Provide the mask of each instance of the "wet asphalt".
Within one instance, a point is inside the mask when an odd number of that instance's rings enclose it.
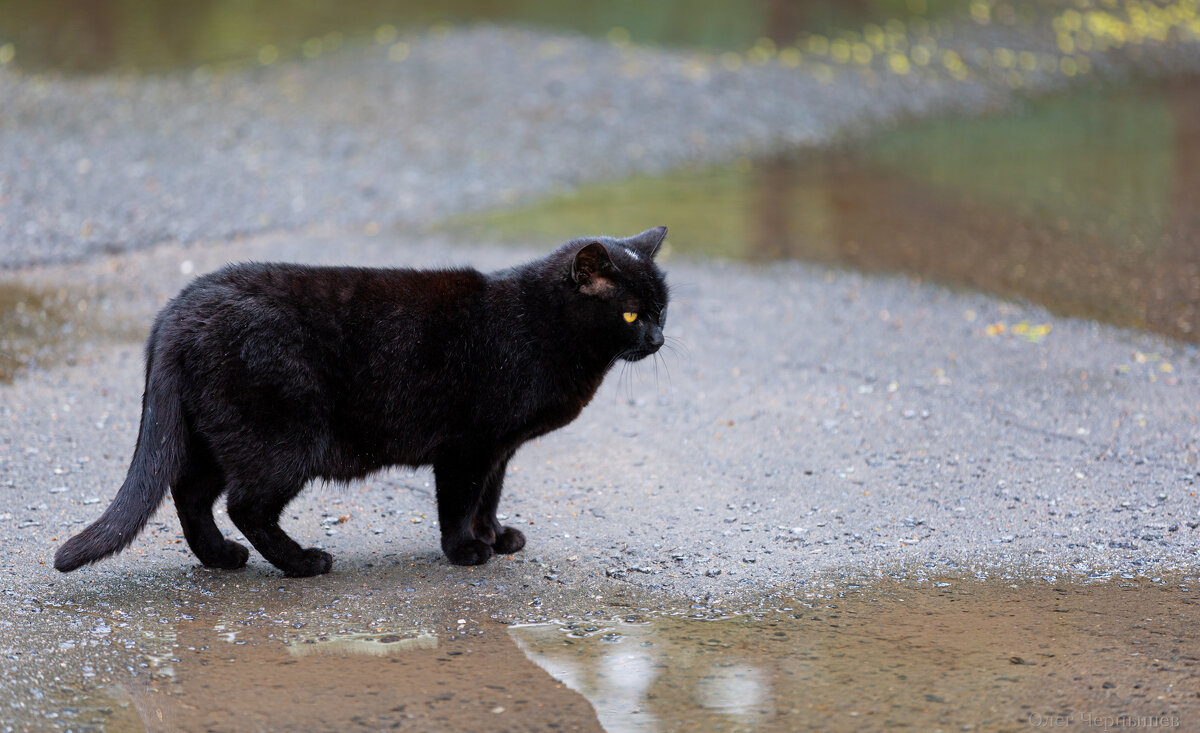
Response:
[[[399,469],[346,488],[312,486],[288,511],[288,531],[332,551],[348,582],[367,565],[396,564],[416,554],[446,577],[504,571],[535,577],[540,584],[605,587],[632,585],[677,596],[786,586],[824,571],[930,562],[968,569],[1048,568],[1048,572],[1111,573],[1194,567],[1198,543],[1195,410],[1200,401],[1195,347],[900,278],[872,277],[793,264],[759,267],[666,257],[673,293],[668,346],[656,360],[615,367],[595,400],[575,423],[522,448],[511,467],[500,511],[525,531],[530,544],[516,559],[501,558],[476,571],[449,567],[439,557],[430,474]],[[19,587],[67,587],[156,568],[185,572],[194,565],[168,503],[133,547],[117,558],[72,575],[58,577],[47,564],[58,542],[96,516],[120,485],[136,434],[141,387],[141,344],[100,336],[81,344],[71,364],[32,370],[3,389],[5,506],[6,570]],[[154,309],[195,273],[238,259],[428,266],[468,264],[490,270],[520,262],[538,253],[420,236],[286,233],[228,244],[158,248],[123,258],[38,270],[55,283],[91,283],[114,321],[148,321]],[[244,574],[272,576],[277,573],[256,556]],[[133,278],[145,291],[119,291]]]
[[[123,672],[122,647],[157,644],[153,631],[201,600],[244,622],[285,607],[299,622],[343,628],[379,622],[467,629],[490,618],[564,617],[608,605],[741,603],[848,575],[943,573],[1104,577],[1196,570],[1200,520],[1196,489],[1200,361],[1194,346],[899,277],[869,276],[794,263],[763,266],[687,259],[676,241],[664,261],[674,293],[663,358],[616,369],[577,422],[522,448],[511,465],[500,512],[527,534],[526,550],[477,568],[453,568],[440,556],[430,473],[396,469],[345,488],[313,486],[285,512],[285,528],[299,540],[333,552],[334,571],[323,579],[287,580],[254,553],[248,568],[230,573],[202,570],[188,551],[169,503],[129,550],[105,563],[63,577],[49,565],[58,544],[98,515],[122,481],[140,417],[142,334],[154,312],[193,276],[231,261],[254,259],[374,265],[506,267],[541,253],[434,233],[422,225],[446,213],[519,200],[583,181],[829,139],[861,120],[1000,104],[1009,92],[981,82],[919,84],[900,78],[870,90],[853,79],[831,86],[781,68],[709,69],[690,82],[686,55],[484,28],[413,41],[409,64],[392,79],[384,50],[220,77],[57,79],[0,73],[6,107],[0,146],[2,286],[58,293],[80,315],[57,328],[70,347],[0,387],[0,534],[4,539],[0,634],[10,677],[38,691]],[[704,94],[680,94],[680,85],[704,83]]]

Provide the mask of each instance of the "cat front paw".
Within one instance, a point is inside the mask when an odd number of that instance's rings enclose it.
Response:
[[[510,526],[504,526],[501,532],[496,536],[496,540],[493,545],[494,552],[502,554],[511,554],[519,551],[525,547],[526,539],[523,533],[515,528]]]
[[[443,551],[449,561],[455,565],[470,566],[485,564],[493,554],[493,547],[477,539],[471,539],[452,545],[443,541]]]

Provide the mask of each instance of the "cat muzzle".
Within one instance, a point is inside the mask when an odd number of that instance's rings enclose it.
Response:
[[[655,326],[647,335],[642,344],[639,348],[631,349],[624,354],[622,358],[628,361],[638,361],[657,352],[663,345],[665,341],[661,328]]]

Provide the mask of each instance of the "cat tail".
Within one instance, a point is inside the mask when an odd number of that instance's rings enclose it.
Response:
[[[156,328],[147,349],[147,364],[141,423],[134,453],[126,479],[112,502],[97,520],[65,543],[55,552],[54,567],[61,572],[70,572],[86,564],[92,564],[126,548],[141,531],[162,501],[170,486],[181,477],[187,457],[187,429],[184,420],[178,362],[162,352],[155,354]]]

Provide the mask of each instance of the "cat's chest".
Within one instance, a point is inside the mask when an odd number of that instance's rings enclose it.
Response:
[[[508,428],[514,438],[526,441],[562,427],[576,419],[592,398],[599,384],[599,380],[581,380],[544,379],[528,382],[523,389],[514,389],[510,393]]]

